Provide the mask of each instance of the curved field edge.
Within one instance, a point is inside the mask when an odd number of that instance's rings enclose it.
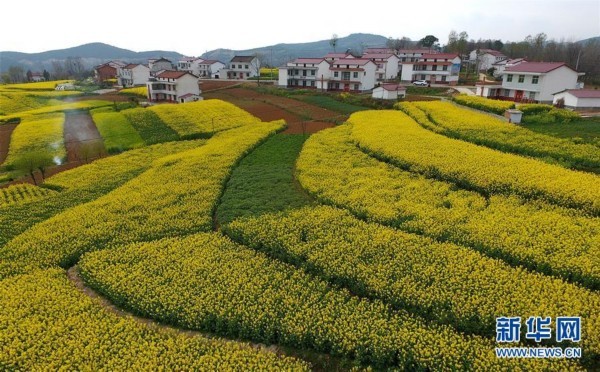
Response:
[[[463,336],[446,327],[428,325],[420,318],[404,312],[392,311],[380,302],[356,298],[344,290],[331,288],[328,284],[286,264],[271,259],[260,253],[238,245],[217,233],[203,233],[182,238],[173,238],[133,245],[123,248],[87,253],[80,262],[82,275],[87,283],[119,304],[156,319],[186,327],[214,332],[232,337],[248,338],[255,341],[309,347],[336,355],[350,356],[363,363],[373,363],[380,366],[393,365],[410,369],[421,368],[439,369],[500,368],[516,364],[512,361],[496,359],[491,341],[479,338]],[[531,365],[577,368],[575,364],[562,361],[538,364],[535,360]],[[431,350],[435,350],[436,358],[431,358]]]
[[[0,363],[4,368],[17,370],[58,369],[66,368],[81,369],[143,370],[165,368],[198,370],[227,369],[280,369],[309,370],[306,363],[290,358],[283,358],[263,349],[256,349],[243,343],[189,335],[140,324],[131,318],[118,316],[107,311],[95,300],[80,292],[67,278],[63,270],[49,269],[12,277],[1,281],[0,290],[0,325],[3,330],[0,334]]]

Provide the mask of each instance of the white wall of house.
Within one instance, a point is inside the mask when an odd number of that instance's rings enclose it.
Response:
[[[401,66],[401,81],[406,81],[404,82],[412,81],[413,79],[413,71],[414,63],[402,63]]]
[[[257,58],[254,58],[250,61],[230,61],[226,68],[225,72],[230,76],[224,76],[224,78],[235,79],[242,79],[244,80],[249,78],[258,76],[259,72],[260,72],[258,67],[259,65]]]
[[[524,91],[524,97],[548,103],[553,101],[553,94],[566,89],[576,89],[577,83],[578,73],[565,66],[562,66],[547,73],[515,72],[505,71],[503,75],[503,81],[502,85],[504,89],[517,90]],[[531,98],[529,92],[535,92],[535,98]],[[535,82],[535,77],[537,77],[537,85]],[[520,83],[521,76],[523,81]]]
[[[138,86],[143,85],[147,82],[150,76],[150,70],[147,66],[139,64],[132,69],[130,69],[131,73],[131,79],[132,81],[134,86]]]
[[[205,72],[207,73],[206,77],[212,78],[216,78],[216,76],[220,76],[220,72],[225,66],[225,64],[221,62],[218,61],[210,64],[200,64],[200,75],[198,76],[205,76]]]
[[[372,94],[372,98],[390,100],[397,100],[398,96],[398,91],[393,91],[387,90],[382,87],[376,87],[375,89],[374,87]]]
[[[194,76],[187,74],[176,80],[176,93],[178,97],[188,94],[200,95],[201,91],[198,84],[198,79]]]
[[[560,99],[564,99],[564,103],[565,107],[573,109],[583,109],[600,108],[600,98],[582,98],[574,96],[571,92],[566,91],[555,94],[553,100],[553,104],[557,104]]]
[[[288,68],[287,66],[285,67],[281,67],[279,68],[279,72],[278,85],[284,87],[286,87],[288,83]]]

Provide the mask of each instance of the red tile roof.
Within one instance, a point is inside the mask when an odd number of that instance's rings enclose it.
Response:
[[[392,53],[366,53],[362,55],[362,58],[367,59],[387,59],[395,55]]]
[[[427,59],[453,59],[459,55],[455,53],[425,53],[427,54],[423,54],[420,58]]]
[[[402,85],[398,84],[384,84],[380,86],[385,90],[392,91],[397,91],[406,90],[406,87]]]
[[[496,50],[488,49],[481,49],[479,50],[480,54],[490,54],[494,56],[506,56],[501,52]]]
[[[200,63],[202,64],[213,65],[211,64],[217,63],[221,63],[220,61],[216,60],[204,60]]]
[[[563,62],[522,62],[520,64],[506,68],[505,72],[523,72],[542,73],[546,73],[556,69],[563,66],[569,67]]]
[[[317,64],[323,61],[325,59],[323,58],[298,58],[290,62],[293,63],[310,63]]]
[[[194,76],[186,71],[179,71],[165,70],[157,75],[157,77],[162,78],[173,79],[177,79],[187,74]]]
[[[345,59],[340,59],[333,62],[334,65],[340,64],[341,65],[359,65],[361,66],[366,64],[370,62],[372,63],[372,61],[368,59],[360,58],[343,58]]]
[[[131,69],[136,67],[140,64],[133,63],[131,64],[129,64],[123,67],[123,69]]]
[[[178,98],[185,98],[183,99],[194,96],[198,96],[198,95],[191,93],[187,93],[183,95]]]
[[[594,89],[570,89],[560,92],[554,94],[557,94],[565,92],[566,92],[578,98],[600,98],[600,90]]]

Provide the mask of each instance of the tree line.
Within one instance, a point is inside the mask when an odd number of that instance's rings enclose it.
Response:
[[[457,53],[464,57],[472,50],[483,49],[498,50],[510,58],[524,58],[529,61],[564,62],[575,70],[586,73],[580,80],[600,86],[600,39],[596,38],[586,41],[555,40],[550,38],[543,32],[535,35],[529,35],[521,41],[504,41],[497,39],[470,39],[467,31],[458,32],[452,29],[448,36],[448,41],[444,46],[440,46],[438,38],[433,35],[428,35],[418,41],[414,41],[407,37],[395,38],[390,37],[387,42],[387,47],[393,50],[416,48],[429,48],[445,52]]]
[[[43,75],[45,80],[58,80],[69,79],[80,80],[93,75],[93,70],[86,68],[81,57],[68,57],[64,60],[54,60],[52,62],[50,71],[43,69]],[[31,70],[26,70],[21,66],[10,66],[7,71],[1,74],[0,78],[2,82],[7,84],[20,83],[31,81],[32,74]]]

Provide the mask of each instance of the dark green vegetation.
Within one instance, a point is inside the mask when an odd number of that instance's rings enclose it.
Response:
[[[180,139],[178,134],[173,129],[169,127],[153,112],[139,107],[138,109],[126,110],[122,112],[136,130],[147,145],[170,141],[175,141]]]
[[[452,88],[448,87],[440,87],[410,86],[410,84],[407,88],[407,95],[411,95],[434,96],[448,96],[452,94],[447,91],[455,92]]]
[[[293,173],[295,166],[295,162],[305,140],[303,135],[278,134],[272,137],[242,160],[232,173],[231,177],[226,186],[225,192],[216,213],[217,219],[221,224],[230,222],[239,217],[250,216],[256,216],[266,213],[301,207],[310,202],[307,196],[295,182]]]
[[[594,144],[600,147],[600,117],[593,118],[582,118],[572,121],[569,123],[563,123],[529,124],[525,124],[524,127],[533,131],[556,137],[569,139],[577,143],[585,143]]]
[[[351,114],[358,111],[366,110],[368,108],[361,106],[357,105],[340,101],[333,98],[327,95],[299,95],[297,96],[293,96],[290,98],[298,99],[305,102],[327,109],[338,112],[344,114]]]

